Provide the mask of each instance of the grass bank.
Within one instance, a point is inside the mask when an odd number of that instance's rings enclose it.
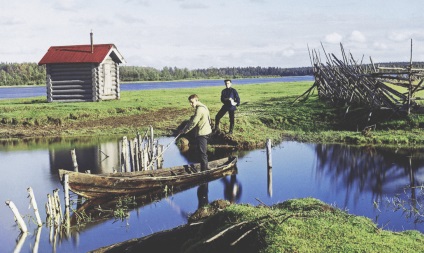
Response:
[[[210,205],[200,208],[190,218],[190,224],[167,231],[161,232],[142,238],[134,239],[99,249],[92,252],[122,252],[125,248],[125,252],[153,251],[168,252],[268,252],[424,252],[424,235],[417,231],[394,232],[378,228],[369,218],[351,215],[344,211],[312,198],[290,200],[271,206],[230,205],[224,201],[214,201]]]
[[[374,112],[372,122],[364,122],[368,113],[358,110],[353,112],[351,118],[344,118],[345,108],[334,108],[318,100],[316,93],[303,101],[292,102],[310,87],[313,82],[291,82],[285,83],[256,84],[233,86],[238,90],[242,102],[236,114],[235,133],[230,137],[242,147],[262,146],[267,137],[278,141],[284,138],[312,142],[339,142],[364,144],[424,145],[424,135],[422,129],[424,118],[420,115],[414,115],[407,118],[397,118],[384,112]],[[86,103],[48,103],[44,97],[22,99],[0,100],[0,139],[46,137],[107,136],[133,134],[137,131],[143,132],[151,125],[162,135],[171,135],[183,121],[188,119],[193,113],[186,98],[194,92],[200,96],[200,100],[208,106],[211,112],[212,120],[220,108],[220,91],[225,87],[200,87],[202,88],[173,89],[138,91],[122,91],[120,100]],[[226,115],[222,121],[222,130],[227,131],[230,124]],[[369,132],[362,132],[365,125],[374,125]]]

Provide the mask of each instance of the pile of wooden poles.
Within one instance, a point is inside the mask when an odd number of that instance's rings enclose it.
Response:
[[[338,106],[347,106],[346,114],[351,106],[366,108],[371,111],[377,109],[389,109],[396,113],[401,112],[405,112],[410,113],[411,108],[417,105],[415,101],[419,99],[415,97],[415,93],[423,89],[422,85],[424,80],[424,69],[414,69],[412,66],[412,40],[411,43],[411,60],[409,66],[405,67],[395,67],[391,68],[375,66],[370,57],[371,64],[364,64],[360,61],[355,60],[352,54],[347,55],[344,50],[342,43],[341,45],[342,60],[338,59],[334,54],[327,54],[322,46],[325,58],[321,58],[318,50],[310,50],[310,55],[315,81],[312,87],[301,96],[308,95],[315,87],[318,91],[319,97]],[[394,88],[398,86],[402,88]]]
[[[158,169],[162,168],[163,162],[163,157],[164,147],[158,143],[158,140],[154,138],[154,131],[152,125],[145,133],[142,137],[138,132],[134,139],[128,139],[125,135],[120,142],[120,155],[121,172],[125,172],[138,171]]]
[[[64,227],[67,238],[70,236],[70,215],[69,205],[65,206],[66,210],[65,215],[63,214],[58,193],[59,189],[53,190],[53,194],[47,194],[47,202],[45,205],[47,215],[45,225],[50,228],[50,235],[49,239],[53,246],[53,252],[55,252],[56,243],[57,243],[58,234],[62,232]],[[28,227],[25,222],[17,207],[11,200],[6,201],[6,205],[9,206],[14,215],[17,224],[21,231],[21,233],[18,238],[14,253],[15,252],[20,252],[23,245],[28,234],[29,234]],[[36,223],[38,227],[35,236],[35,242],[33,245],[33,252],[37,252],[40,240],[41,230],[43,223],[41,220],[39,212],[38,207],[33,191],[30,186],[27,190],[29,195],[30,201],[30,206],[34,209],[35,219]]]

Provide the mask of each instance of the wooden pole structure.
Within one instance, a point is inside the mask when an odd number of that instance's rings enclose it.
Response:
[[[5,202],[9,207],[13,213],[18,224],[22,232],[23,233],[27,233],[28,231],[27,227],[23,219],[14,203],[11,201],[9,200]]]
[[[73,149],[71,150],[71,154],[74,170],[76,172],[78,172],[78,165],[76,155],[75,149]]]
[[[133,171],[139,171],[139,163],[140,165],[139,156],[139,151],[138,138],[136,138],[138,137],[134,138],[133,143],[134,141],[133,154],[134,164]]]
[[[45,218],[50,219],[51,219],[52,215],[52,211],[50,203],[50,198],[48,193],[47,195],[47,203],[45,205],[47,217]]]
[[[148,167],[152,166],[153,162],[158,159],[159,156],[161,156],[162,157],[164,153],[169,147],[171,144],[175,142],[180,135],[179,133],[163,150],[159,155],[153,157],[152,158],[149,165],[148,166]]]
[[[409,73],[408,78],[409,85],[408,90],[408,106],[407,113],[409,116],[411,108],[412,92],[413,87],[412,86],[412,38],[411,40],[411,47],[410,52],[411,50],[410,58],[410,62],[408,70]]]
[[[36,218],[37,224],[40,228],[42,225],[42,223],[39,212],[35,198],[33,191],[31,187],[30,186],[27,190],[29,194],[31,206],[33,207]]]
[[[64,191],[65,204],[65,208],[69,208],[70,207],[69,190],[69,175],[67,174],[65,174],[63,179]]]
[[[133,140],[130,139],[128,140],[129,144],[129,153],[128,157],[130,166],[129,171],[132,172],[130,171],[135,171],[135,158],[134,154],[135,148],[135,144]]]
[[[148,170],[149,158],[147,147],[146,146],[143,150],[143,170]]]
[[[154,140],[154,131],[152,126],[150,126],[150,136],[151,152],[151,156],[152,158],[154,154],[153,150]]]
[[[54,200],[57,208],[57,212],[59,213],[61,220],[63,220],[63,215],[60,202],[60,198],[58,193],[59,189],[55,189],[53,192]]]

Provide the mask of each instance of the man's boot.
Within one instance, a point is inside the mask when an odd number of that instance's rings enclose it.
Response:
[[[229,134],[233,134],[233,130],[234,126],[232,125],[230,125],[230,129],[228,133]]]
[[[219,126],[219,121],[216,121],[215,126],[213,130],[213,132],[219,132],[220,131]]]

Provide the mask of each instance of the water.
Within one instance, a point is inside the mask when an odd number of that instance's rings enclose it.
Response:
[[[149,82],[129,83],[125,83],[121,84],[121,91],[141,90],[160,89],[185,88],[199,87],[210,86],[224,86],[223,80],[194,80],[192,81],[182,81],[160,82]],[[24,98],[42,96],[46,96],[47,91],[45,86],[36,86],[32,87],[0,87],[0,99]],[[233,82],[235,85],[239,85],[257,83],[282,82],[311,81],[313,81],[313,76],[287,76],[289,77],[271,78],[264,78],[242,79],[234,79]]]
[[[271,181],[268,177],[265,149],[239,152],[238,172],[236,176],[219,179],[208,183],[207,198],[209,202],[218,199],[227,199],[236,203],[248,203],[256,205],[260,202],[270,205],[294,198],[313,197],[348,211],[352,214],[366,216],[378,223],[379,227],[396,231],[416,229],[424,233],[424,226],[420,217],[406,218],[407,213],[394,212],[387,199],[398,198],[405,207],[416,204],[411,200],[412,196],[423,203],[419,188],[412,190],[406,186],[422,186],[424,179],[424,150],[409,150],[300,143],[291,141],[282,143],[272,148],[273,165]],[[34,217],[32,210],[28,208],[27,188],[32,187],[36,196],[43,222],[46,218],[44,206],[47,195],[57,188],[63,189],[57,176],[58,168],[73,169],[69,150],[75,147],[80,171],[90,169],[93,173],[108,172],[119,167],[118,156],[118,140],[91,140],[73,139],[69,141],[58,138],[57,142],[43,140],[24,142],[0,142],[0,167],[3,175],[0,179],[1,196],[4,201],[12,200],[23,215]],[[152,233],[182,225],[187,222],[187,214],[192,213],[198,208],[199,200],[197,195],[198,187],[194,187],[161,200],[132,210],[128,219],[123,221],[110,219],[88,225],[77,232],[72,230],[71,236],[57,235],[55,240],[50,240],[50,229],[44,225],[41,229],[39,252],[84,252],[115,243],[148,235]],[[0,208],[0,241],[3,252],[13,252],[20,231],[15,225],[12,212],[3,204]],[[168,167],[193,162],[180,152],[173,143],[166,152],[164,166]],[[22,252],[30,251],[35,244],[36,226],[26,218],[30,233],[25,239],[22,248]],[[164,145],[172,142],[173,138],[160,138],[160,143]],[[62,189],[59,196],[63,201]]]

